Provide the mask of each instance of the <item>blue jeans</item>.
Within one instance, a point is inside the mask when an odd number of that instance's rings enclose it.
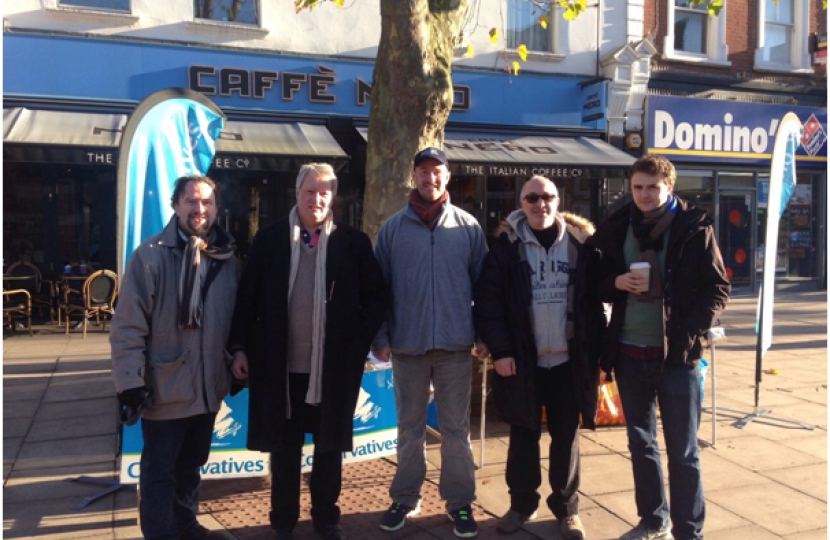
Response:
[[[200,482],[200,467],[207,462],[209,454],[215,418],[215,412],[180,419],[168,420],[152,420],[142,419],[141,424],[144,445],[140,462],[140,523],[143,536],[148,540],[178,540],[183,533],[193,529],[197,523],[196,516],[198,509]]]
[[[439,483],[439,494],[446,502],[446,511],[453,511],[470,504],[475,498],[474,465],[469,437],[469,421],[472,373],[472,361],[469,351],[456,352],[452,351],[433,350],[419,356],[393,355],[392,360],[398,428],[397,453],[398,465],[390,490],[392,501],[414,508],[421,499],[420,490],[426,474],[426,457],[425,452],[427,407],[429,401],[430,381],[432,381],[441,439],[441,467]]]
[[[666,525],[670,514],[672,525],[672,533],[676,540],[703,539],[701,532],[704,523],[705,509],[697,440],[701,406],[700,395],[700,375],[697,367],[681,366],[663,366],[663,361],[645,361],[618,354],[615,371],[625,418],[635,486],[635,497],[640,523],[653,529]],[[668,464],[671,511],[666,499],[657,436],[656,410],[657,401],[660,407]]]

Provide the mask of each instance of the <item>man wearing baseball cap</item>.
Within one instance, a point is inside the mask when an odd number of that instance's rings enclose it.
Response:
[[[478,278],[487,249],[484,234],[474,217],[450,203],[447,186],[450,176],[446,154],[438,148],[428,147],[415,154],[411,176],[415,188],[410,192],[408,205],[383,223],[376,240],[375,253],[391,292],[391,307],[372,347],[375,357],[392,362],[398,420],[397,471],[390,488],[392,503],[381,519],[380,528],[390,532],[403,528],[407,517],[419,512],[422,486],[426,471],[425,452],[427,406],[432,382],[441,434],[441,469],[439,492],[454,523],[454,535],[461,537],[473,537],[479,532],[470,507],[475,495],[474,465],[469,439],[469,414],[472,374],[471,350],[475,340],[471,307],[473,282]],[[486,346],[475,344],[476,356],[486,356]]]

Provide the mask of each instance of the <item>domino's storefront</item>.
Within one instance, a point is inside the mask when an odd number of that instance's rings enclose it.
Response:
[[[737,289],[757,290],[761,272],[771,153],[778,123],[786,112],[794,112],[803,124],[803,133],[796,154],[796,189],[781,219],[776,266],[777,277],[826,281],[827,235],[827,109],[799,106],[652,95],[647,99],[646,151],[665,156],[673,161],[679,173],[675,189],[680,195],[705,208],[715,217],[718,240],[730,278]]]
[[[39,265],[44,276],[58,272],[67,264],[85,263],[93,267],[116,267],[115,171],[124,124],[138,103],[153,92],[169,87],[184,87],[207,95],[227,116],[209,175],[217,181],[220,200],[219,220],[235,235],[242,258],[256,230],[286,216],[294,203],[293,180],[300,165],[311,160],[332,162],[341,181],[334,209],[340,219],[359,225],[365,174],[366,130],[373,63],[332,57],[318,58],[139,41],[8,32],[4,34],[4,260],[8,264],[22,258]],[[471,211],[488,231],[518,205],[518,194],[526,178],[537,173],[552,177],[563,194],[563,207],[598,220],[603,217],[611,184],[620,185],[633,158],[604,142],[606,82],[590,84],[578,77],[455,70],[455,103],[446,131],[446,147],[454,170],[450,190],[453,202]]]

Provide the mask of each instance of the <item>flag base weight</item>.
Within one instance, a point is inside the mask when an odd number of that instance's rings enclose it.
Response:
[[[731,425],[739,429],[743,429],[751,422],[758,419],[765,419],[785,423],[794,424],[804,429],[813,431],[816,428],[797,420],[771,416],[767,414],[773,411],[770,409],[762,409],[758,407],[754,407],[752,411],[743,411],[734,409],[718,407],[718,411],[723,411],[745,415],[736,421]]]

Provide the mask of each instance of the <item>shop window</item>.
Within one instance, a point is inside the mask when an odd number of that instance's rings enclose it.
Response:
[[[818,221],[815,215],[817,195],[813,193],[812,178],[799,175],[797,184],[781,220],[782,238],[784,245],[779,244],[779,249],[784,248],[786,255],[786,269],[789,277],[813,277],[818,259],[817,245]]]
[[[729,65],[727,58],[728,49],[725,41],[726,6],[723,7],[718,15],[709,14],[705,5],[693,6],[689,0],[668,0],[668,31],[664,41],[664,54],[666,58],[695,62],[717,63],[724,65]]]
[[[246,24],[259,25],[259,19],[258,0],[194,0],[194,17],[197,19]]]
[[[623,178],[606,178],[603,182],[600,194],[600,202],[599,209],[600,215],[596,216],[596,222],[600,223],[607,217],[632,200],[628,190],[628,180]]]
[[[706,170],[707,171],[684,170],[678,169],[675,184],[673,191],[680,197],[705,210],[714,217],[713,190],[714,180],[712,171]]]
[[[59,0],[59,7],[70,8],[84,8],[105,11],[109,11],[130,12],[130,0]]]
[[[556,52],[554,44],[555,35],[554,30],[557,20],[553,7],[546,2],[542,8],[538,3],[525,0],[507,0],[507,32],[506,41],[508,49],[514,49],[523,43],[529,51],[540,53],[551,53]],[[547,28],[542,28],[538,18],[543,15],[547,15],[549,20]]]
[[[755,55],[756,68],[761,69],[780,71],[786,71],[809,70],[810,66],[807,33],[809,22],[806,3],[792,0],[764,0],[759,2],[758,45]]]
[[[68,265],[76,273],[81,267],[114,269],[116,248],[115,229],[115,170],[110,167],[78,166],[69,167],[53,164],[37,164],[4,162],[3,203],[3,257],[4,267],[19,261],[33,263],[39,268],[44,278],[52,279],[64,272]]]

